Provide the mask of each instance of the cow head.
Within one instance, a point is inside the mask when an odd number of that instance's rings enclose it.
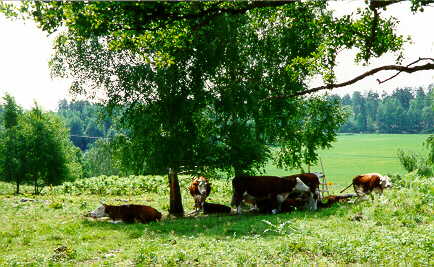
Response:
[[[106,204],[105,203],[101,201],[101,205],[97,207],[94,211],[91,212],[90,216],[94,218],[108,217],[110,216],[105,213],[105,208]]]
[[[198,190],[201,195],[205,197],[207,196],[207,186],[211,184],[208,181],[202,177],[199,177],[199,181],[198,179],[195,183],[194,181],[194,185],[198,187]]]
[[[387,176],[380,176],[380,180],[382,188],[390,188],[391,186],[391,179]]]
[[[304,184],[298,176],[296,179],[296,184],[293,190],[293,191],[298,192],[308,192],[310,191],[309,187]]]

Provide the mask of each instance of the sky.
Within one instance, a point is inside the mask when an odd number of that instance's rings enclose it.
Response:
[[[16,20],[12,21],[5,18],[3,14],[0,15],[0,97],[4,97],[4,92],[10,93],[23,108],[29,109],[33,106],[35,101],[46,110],[56,110],[60,99],[72,99],[68,93],[71,81],[67,79],[51,78],[48,62],[54,52],[52,48],[53,36],[47,36],[47,33],[37,28],[33,22],[29,21]],[[434,58],[434,10],[434,6],[425,8],[425,12],[413,15],[409,8],[409,2],[390,5],[386,11],[381,11],[383,17],[392,15],[400,21],[397,28],[397,33],[406,36],[410,35],[414,44],[406,44],[405,48],[403,66],[411,63],[421,57]],[[429,84],[434,83],[434,71],[423,71],[410,74],[403,73],[386,83],[378,84],[377,79],[383,80],[395,74],[393,71],[379,73],[349,86],[333,90],[332,93],[342,95],[351,94],[355,91],[365,92],[372,90],[380,94],[384,91],[390,94],[395,88],[411,87],[416,88],[420,87],[427,88]],[[372,60],[371,64],[367,67],[358,66],[354,64],[355,51],[342,51],[337,58],[338,65],[336,69],[337,78],[339,83],[349,80],[373,68],[385,65],[395,64],[395,56],[391,54],[384,55],[379,59]],[[364,6],[364,1],[341,1],[330,4],[335,11],[337,17],[356,11],[357,6]],[[314,87],[323,85],[320,79],[316,79],[310,85]]]

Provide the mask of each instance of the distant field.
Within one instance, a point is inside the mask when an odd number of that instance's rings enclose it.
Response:
[[[407,148],[426,156],[429,152],[422,145],[429,134],[416,134],[412,135],[408,134],[358,134],[356,135],[344,135],[338,136],[337,142],[333,144],[333,148],[318,152],[323,164],[327,182],[333,182],[337,186],[342,186],[346,182],[350,183],[355,175],[373,172],[377,172],[384,175],[390,172],[394,174],[398,173],[402,175],[408,174],[402,167],[397,156],[397,148]],[[269,165],[266,170],[267,174],[274,175],[287,175],[291,173],[299,173],[298,170],[287,172]],[[321,171],[321,165],[311,166],[311,172]]]

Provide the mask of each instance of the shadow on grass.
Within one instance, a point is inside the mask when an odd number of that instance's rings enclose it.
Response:
[[[113,230],[118,231],[123,231],[132,238],[137,238],[142,236],[145,232],[157,234],[162,237],[171,237],[175,236],[182,237],[188,237],[198,235],[202,235],[217,238],[232,236],[237,237],[257,235],[265,236],[282,234],[275,231],[265,231],[270,229],[270,225],[264,221],[268,221],[274,225],[289,221],[293,222],[307,220],[327,218],[332,215],[341,214],[348,211],[349,209],[342,209],[342,206],[348,206],[352,204],[335,204],[327,208],[320,208],[316,211],[301,209],[274,215],[272,214],[260,214],[254,211],[250,211],[239,214],[200,214],[197,216],[188,216],[180,218],[164,218],[159,222],[152,222],[148,224],[139,224],[141,223],[128,224],[122,223],[118,224],[114,224],[109,220],[104,220],[84,219],[82,223],[84,227],[93,228],[98,228],[109,231]]]

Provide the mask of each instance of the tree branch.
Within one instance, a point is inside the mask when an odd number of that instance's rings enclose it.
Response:
[[[262,102],[267,101],[273,99],[277,99],[279,98],[284,99],[309,94],[323,90],[327,89],[331,90],[337,88],[344,87],[355,83],[367,77],[375,74],[381,71],[394,70],[399,71],[399,73],[384,81],[377,80],[380,84],[395,77],[401,72],[412,73],[419,71],[426,70],[434,70],[434,59],[432,58],[420,58],[407,66],[395,65],[389,65],[375,68],[360,75],[346,82],[338,84],[330,84],[318,87],[313,88],[306,90],[286,95],[280,95],[270,96],[260,101]],[[423,65],[411,67],[410,66],[423,60],[432,61],[433,63],[427,63]]]

